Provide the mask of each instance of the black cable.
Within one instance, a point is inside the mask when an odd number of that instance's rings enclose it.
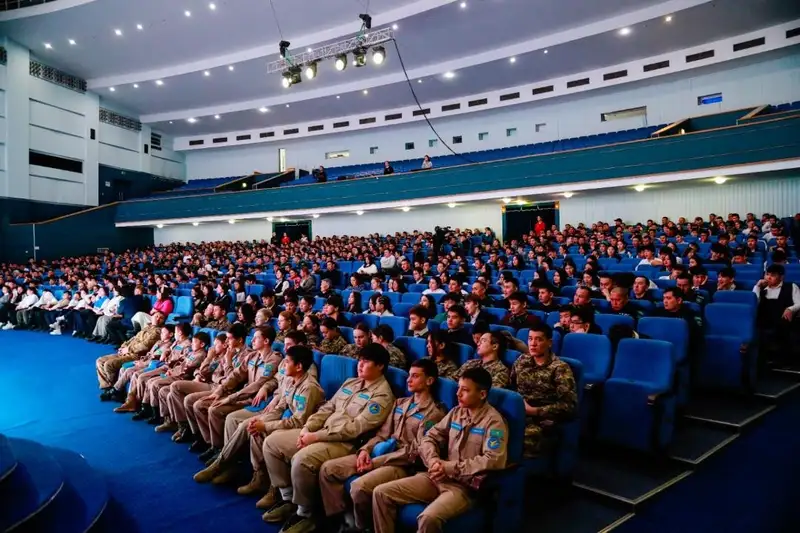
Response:
[[[276,11],[274,7],[273,0],[270,0],[270,4],[275,22],[278,30],[281,40],[284,40],[280,24],[279,25],[278,17]]]
[[[392,38],[391,40],[395,47],[399,61],[411,93],[420,111],[424,110],[417,96],[412,82],[409,77],[396,39]],[[422,113],[423,116],[428,126],[442,144],[454,155],[471,164],[476,163],[464,155],[456,151],[442,138],[429,119],[426,113]]]

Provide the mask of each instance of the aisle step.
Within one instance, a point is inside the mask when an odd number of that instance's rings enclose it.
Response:
[[[0,482],[7,478],[13,472],[17,465],[17,460],[15,456],[8,440],[4,435],[0,434]]]
[[[35,442],[22,439],[13,438],[8,441],[19,464],[0,486],[0,532],[8,532],[31,519],[44,510],[60,492],[64,485],[64,475],[61,467],[47,448]]]
[[[90,466],[82,456],[74,452],[57,448],[48,448],[49,452],[62,468],[65,484],[58,496],[41,512],[17,529],[21,533],[36,533],[55,530],[59,533],[85,533],[91,529],[105,511],[109,498],[108,488],[104,477]]]

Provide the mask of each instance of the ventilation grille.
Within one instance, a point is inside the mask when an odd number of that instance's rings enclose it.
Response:
[[[427,109],[421,109],[413,111],[413,116],[421,116],[425,115],[430,114],[430,108],[425,108]]]
[[[588,85],[590,82],[590,78],[584,78],[582,79],[574,80],[567,82],[567,88],[573,88],[581,86]]]
[[[286,135],[291,135],[299,133],[299,128],[290,128],[292,129],[287,129],[283,131],[283,134]]]
[[[736,52],[752,48],[759,46],[764,45],[766,41],[764,37],[753,39],[748,41],[737,43],[733,45],[733,51]]]
[[[264,132],[260,133],[260,138],[267,138],[274,137],[274,132]]]
[[[442,106],[442,109],[441,107],[442,112],[446,112],[460,109],[461,106],[460,103],[454,103],[456,104],[451,104]]]
[[[343,121],[341,122],[337,122],[333,124],[333,128],[339,128],[348,127],[350,123],[348,122],[350,121]]]
[[[359,120],[359,124],[362,125],[368,124],[372,124],[376,123],[376,118],[374,117],[367,117],[369,118],[364,118]]]
[[[69,74],[50,66],[31,60],[29,67],[29,73],[30,75],[80,93],[85,93],[87,89],[87,85],[86,81],[78,77]]]
[[[197,146],[204,145],[204,140],[200,139],[202,140],[190,140],[189,142],[189,146]]]
[[[671,65],[669,60],[665,60],[663,61],[657,62],[646,65],[642,68],[644,72],[649,72],[660,69],[667,68]]]
[[[251,140],[251,136],[250,134],[247,134],[243,135],[239,135],[236,137],[236,141],[242,141]]]
[[[518,92],[514,92],[516,93],[510,93],[502,95],[499,98],[500,101],[506,101],[520,98],[520,93]]]
[[[473,107],[485,105],[489,102],[487,98],[483,98],[481,99],[473,100],[468,102],[468,107]]]
[[[792,29],[786,31],[786,38],[789,39],[799,36],[800,36],[800,27]]]
[[[142,127],[141,122],[104,108],[100,108],[99,113],[99,121],[114,126],[133,131],[141,131]]]
[[[151,132],[151,142],[150,142],[152,150],[162,151],[162,138],[161,134],[155,132]]]
[[[384,120],[387,121],[398,120],[402,118],[402,113],[397,113],[393,114],[390,114],[385,116]]]
[[[603,80],[606,81],[627,77],[629,71],[625,70],[621,70],[619,71],[608,73],[603,75]]]
[[[552,92],[554,91],[554,86],[552,85],[548,85],[550,86],[545,86],[534,88],[532,91],[532,95],[537,95]]]
[[[714,57],[715,55],[714,49],[706,51],[688,55],[686,57],[686,63],[690,63]]]
[[[5,65],[7,64],[7,52],[5,48],[1,46],[0,47],[0,64]]]
[[[308,132],[314,132],[321,131],[324,129],[324,125],[314,125],[308,127]]]
[[[227,143],[228,139],[227,137],[217,137],[219,138],[215,138],[211,141],[215,144],[222,143]]]

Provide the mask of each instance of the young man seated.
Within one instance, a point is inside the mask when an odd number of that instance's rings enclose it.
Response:
[[[391,387],[384,374],[388,365],[389,355],[383,347],[373,343],[364,348],[359,356],[357,377],[346,380],[331,400],[325,403],[318,412],[310,417],[303,428],[275,432],[266,438],[263,449],[271,484],[279,490],[281,498],[262,516],[266,522],[283,523],[282,532],[312,531],[316,525],[313,516],[318,486],[319,470],[324,462],[351,454],[355,449],[359,440],[382,424],[389,415],[394,399]]]
[[[508,297],[509,305],[509,311],[503,319],[502,324],[513,328],[517,330],[525,328],[530,328],[540,323],[541,319],[534,315],[528,314],[528,303],[527,296],[521,292],[514,292]]]
[[[409,312],[409,329],[406,334],[406,336],[417,338],[427,338],[429,334],[428,323],[428,314],[425,308],[420,305],[414,305]]]
[[[505,337],[498,332],[490,332],[482,334],[476,349],[478,358],[471,359],[464,363],[459,370],[459,376],[463,376],[464,372],[472,368],[483,368],[488,371],[492,378],[492,386],[499,388],[509,387],[510,379],[510,372],[507,366],[502,362],[500,358],[506,350],[507,343]]]
[[[570,366],[552,353],[552,329],[545,323],[530,329],[528,336],[528,353],[523,354],[515,361],[511,373],[511,386],[523,396],[525,402],[526,420],[525,437],[523,455],[529,459],[538,456],[556,424],[575,417],[577,408],[577,393],[575,380]]]
[[[161,312],[155,312],[152,316],[151,323],[120,347],[115,354],[103,356],[96,360],[96,370],[100,388],[104,392],[112,388],[117,379],[119,371],[123,364],[144,357],[147,353],[158,340],[161,334],[161,328],[166,318]]]
[[[373,504],[374,530],[380,533],[394,533],[399,506],[414,503],[429,504],[417,518],[417,531],[424,533],[440,532],[447,521],[465,512],[474,504],[476,491],[489,471],[506,468],[508,427],[501,414],[487,402],[492,379],[484,368],[470,368],[461,375],[458,386],[458,404],[422,438],[419,447],[419,455],[427,471],[402,479],[382,484],[374,489]]]
[[[408,391],[413,395],[395,400],[393,410],[376,435],[364,444],[355,454],[325,462],[320,472],[320,485],[325,513],[328,518],[344,513],[345,525],[353,532],[360,532],[371,528],[372,514],[372,496],[374,488],[384,483],[413,475],[418,444],[425,433],[445,416],[446,410],[436,404],[430,393],[438,377],[437,365],[431,360],[426,358],[412,362],[407,381]],[[345,492],[345,481],[356,474],[361,476],[351,484],[349,495],[353,505],[353,513],[348,512],[349,507]]]

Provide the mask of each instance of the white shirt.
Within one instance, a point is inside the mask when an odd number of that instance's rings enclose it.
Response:
[[[33,307],[37,307],[38,308],[43,306],[57,303],[57,301],[52,293],[45,291],[42,295],[34,305]]]
[[[382,269],[391,269],[395,268],[396,264],[397,264],[395,256],[389,255],[391,256],[381,256],[380,262]]]
[[[110,300],[108,300],[104,304],[105,309],[103,309],[103,314],[106,316],[112,316],[116,314],[119,306],[122,300],[122,296],[117,296]]]
[[[796,284],[792,283],[792,297],[793,305],[788,308],[794,313],[797,313],[800,308],[800,287]],[[766,287],[765,299],[772,300],[777,299],[783,286],[783,282],[773,288]],[[760,301],[761,292],[762,288],[757,285],[752,289]]]
[[[26,294],[17,306],[16,310],[26,309],[34,306],[40,298],[36,294],[30,295]]]

